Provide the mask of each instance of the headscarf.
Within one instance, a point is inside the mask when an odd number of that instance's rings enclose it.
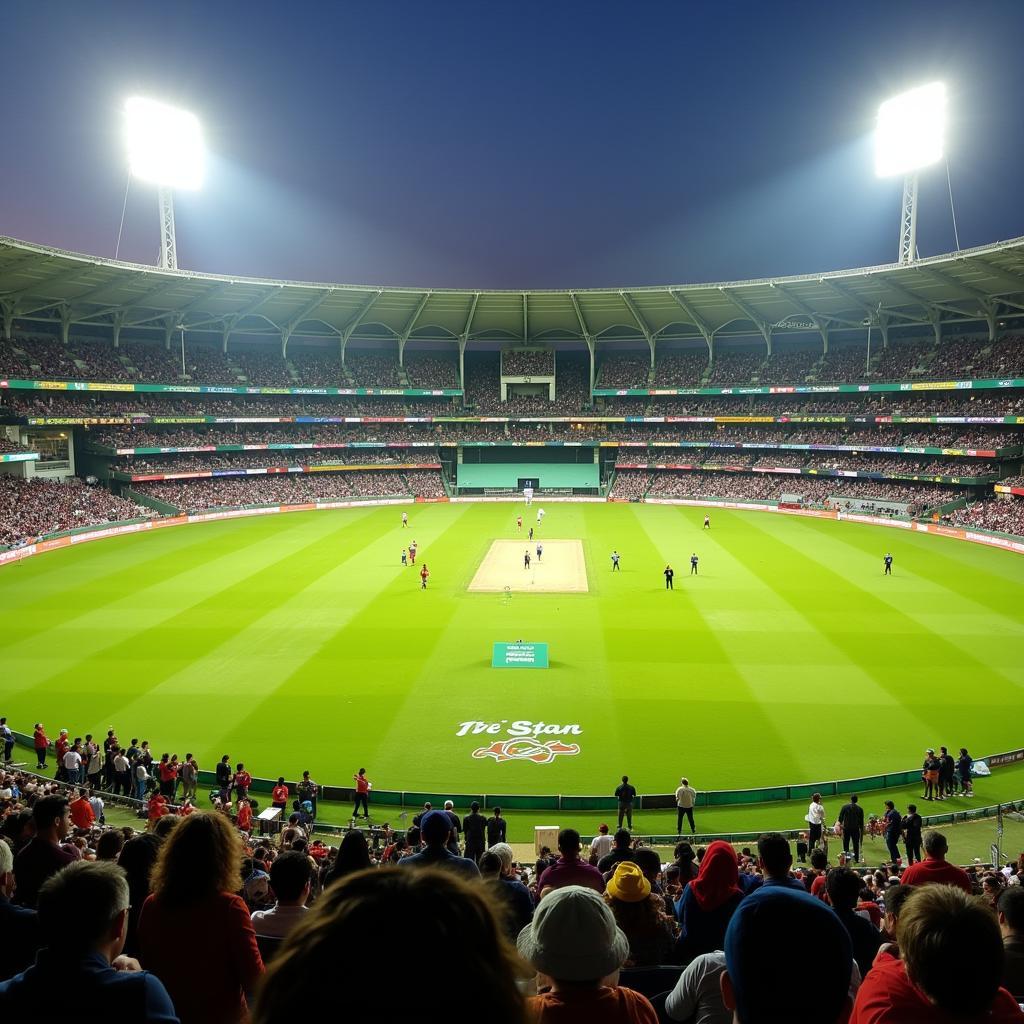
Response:
[[[689,883],[699,908],[706,912],[714,911],[734,896],[741,893],[738,883],[738,859],[734,850],[728,843],[719,840],[711,843],[701,861],[697,878]]]

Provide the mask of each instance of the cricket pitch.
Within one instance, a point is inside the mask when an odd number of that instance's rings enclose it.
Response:
[[[523,540],[494,540],[475,574],[467,590],[479,592],[499,592],[584,593],[589,591],[583,547],[579,540],[559,540],[543,541],[543,554],[541,560],[536,558],[536,543]],[[531,555],[530,569],[524,568],[524,554],[527,550]]]

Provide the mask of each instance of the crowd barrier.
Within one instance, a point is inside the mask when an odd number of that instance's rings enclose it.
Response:
[[[473,801],[483,808],[500,807],[504,810],[541,810],[575,812],[600,812],[617,810],[617,802],[614,796],[601,795],[460,793],[448,791],[394,791],[375,788],[371,794],[374,805],[401,809],[422,807],[425,802],[439,807],[449,799],[459,808],[468,808]],[[713,790],[697,792],[696,808],[745,805],[808,799],[817,792],[824,798],[882,790],[921,782],[921,772],[919,768],[849,779],[734,790]],[[639,795],[636,807],[648,810],[667,809],[676,807],[674,793]],[[327,801],[354,802],[355,791],[353,787],[319,784],[319,798]],[[1024,748],[976,759],[996,768],[1024,761]],[[270,793],[277,783],[276,779],[254,778],[250,790],[255,793]],[[199,770],[200,785],[213,786],[216,782],[215,772]],[[16,741],[23,747],[32,748],[32,736],[15,731]],[[298,783],[286,778],[286,784],[294,791]]]

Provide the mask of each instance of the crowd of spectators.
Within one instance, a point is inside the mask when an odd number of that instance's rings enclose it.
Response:
[[[603,359],[598,369],[596,386],[600,388],[614,388],[623,389],[648,387],[650,368],[650,359],[648,353],[609,353]]]
[[[504,376],[552,376],[555,372],[555,355],[553,350],[532,350],[506,349],[501,352],[501,371]]]
[[[643,499],[650,485],[651,474],[645,471],[633,470],[616,470],[615,480],[608,496],[623,501],[639,501]]]
[[[404,357],[404,367],[410,386],[418,388],[437,389],[456,389],[460,387],[457,357],[427,352],[414,352],[406,349]]]
[[[138,1021],[191,1024],[276,1024],[292,1017],[298,1005],[323,1006],[343,997],[347,1014],[361,1021],[379,1016],[382,984],[391,999],[421,999],[440,975],[458,980],[460,993],[499,1024],[592,1020],[639,1024],[668,1020],[756,1024],[801,1018],[826,1024],[913,1024],[928,1021],[1024,1021],[1015,1001],[1024,999],[1024,862],[961,869],[947,860],[947,837],[935,830],[923,835],[925,860],[906,869],[898,858],[866,871],[814,847],[809,868],[781,833],[762,833],[754,848],[678,843],[669,862],[624,830],[600,833],[588,847],[572,827],[559,831],[556,855],[545,849],[535,863],[518,863],[500,815],[425,806],[405,832],[349,830],[337,846],[325,844],[309,830],[317,785],[305,774],[287,825],[276,837],[255,834],[243,763],[220,772],[214,810],[171,814],[180,779],[164,758],[146,765],[132,740],[151,798],[148,831],[103,825],[102,769],[91,792],[8,768],[0,770],[0,903],[6,940],[0,980],[0,1010],[13,1019],[27,1018],[62,990],[98,992],[109,1016],[130,1005]],[[395,921],[417,922],[418,954],[395,971]],[[339,995],[337,965],[357,963],[362,983]],[[292,793],[281,779],[271,799],[287,809]],[[811,973],[797,952],[813,941]],[[111,729],[104,748],[122,751]]]
[[[709,386],[716,386],[734,384],[745,384],[751,382],[767,358],[766,350],[762,347],[747,349],[720,345],[716,347],[707,382]]]
[[[708,353],[706,347],[702,346],[698,348],[669,352],[656,356],[654,384],[655,388],[692,387],[699,385],[708,367]]]
[[[0,433],[0,453],[7,454],[21,453],[32,450],[17,442],[11,440]]]
[[[886,348],[875,342],[869,369],[866,342],[834,344],[824,356],[816,343],[777,344],[770,359],[760,347],[749,349],[721,342],[717,345],[709,384],[799,383],[811,376],[818,382],[848,382],[918,378],[994,378],[1024,375],[1024,337],[1007,334],[990,344],[985,334],[949,337],[937,345],[932,338],[894,339]],[[285,361],[274,346],[234,345],[225,354],[217,341],[186,343],[185,374],[195,383],[239,383],[240,374],[256,386],[338,386],[349,379],[360,387],[401,387],[397,351],[349,347],[343,370],[338,345],[291,345]],[[117,350],[109,340],[72,337],[66,347],[50,335],[33,335],[0,342],[0,376],[122,382],[174,383],[182,378],[181,358],[174,344],[167,350],[160,341],[126,340]],[[703,346],[658,354],[655,366],[655,387],[697,386],[709,365]],[[446,354],[408,352],[404,363],[412,387],[458,387],[456,359]],[[649,366],[647,355],[613,351],[604,356],[600,369],[601,387],[647,387]],[[511,349],[502,353],[506,375],[539,376],[554,372],[555,352]]]
[[[850,504],[873,500],[908,505],[908,514],[917,515],[928,509],[961,497],[959,492],[951,488],[927,484],[906,484],[885,480],[866,480],[843,478],[796,477],[786,474],[685,471],[662,471],[654,473],[647,496],[653,498],[718,498],[732,500],[778,501],[788,494],[799,495],[805,503],[836,508],[846,508]]]
[[[821,347],[784,347],[780,346],[775,348],[772,354],[757,371],[758,383],[766,384],[803,383],[822,357]]]
[[[356,387],[401,387],[397,357],[397,350],[384,354],[380,352],[354,349],[346,350],[345,361],[345,372]]]
[[[985,529],[1024,537],[1024,499],[1010,496],[1006,498],[1000,497],[990,498],[972,503],[943,517],[943,522],[959,527]]]
[[[134,488],[137,492],[173,506],[183,512],[194,513],[210,508],[265,504],[302,504],[319,501],[343,501],[353,498],[406,497],[414,493],[405,474],[386,470],[359,472],[265,475],[241,477],[222,477],[139,483]],[[428,496],[437,497],[443,494],[443,486],[439,492],[440,474],[419,470],[414,476],[417,483],[432,488]],[[429,477],[437,477],[436,483],[427,481]]]
[[[869,374],[867,368],[868,352],[866,344],[830,345],[815,373],[815,379],[819,382],[837,383],[856,382],[868,379]]]
[[[275,450],[239,452],[203,453],[157,457],[147,456],[126,457],[110,463],[110,469],[135,474],[175,473],[232,469],[247,469],[290,466],[425,464],[437,463],[439,456],[436,449],[334,449]]]
[[[154,516],[152,511],[111,493],[101,486],[91,486],[74,477],[62,483],[0,474],[0,546],[13,546],[47,534],[119,520]]]

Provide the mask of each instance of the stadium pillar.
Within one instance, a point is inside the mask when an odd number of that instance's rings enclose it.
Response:
[[[290,339],[291,331],[286,327],[281,329],[281,352],[282,360],[286,359],[288,343]]]
[[[164,327],[164,338],[165,350],[169,352],[171,345],[171,338],[174,328],[174,318],[168,317],[163,321]]]
[[[11,341],[12,339],[14,312],[14,304],[7,302],[2,302],[0,305],[0,311],[2,311],[3,337],[5,341]]]
[[[113,346],[115,349],[119,349],[119,339],[121,330],[125,316],[124,312],[117,312],[114,317],[112,326]]]
[[[59,312],[60,316],[61,330],[61,338],[63,346],[67,346],[69,339],[69,335],[71,320],[70,308],[66,305],[62,305]]]
[[[988,339],[990,343],[994,343],[998,337],[998,327],[996,317],[992,306],[986,306],[986,320],[988,327]]]
[[[458,343],[459,382],[461,387],[465,392],[465,382],[464,359],[465,351],[468,340],[468,336],[464,334],[459,336]],[[463,402],[465,399],[465,394],[463,394]]]
[[[827,355],[829,350],[829,327],[823,322],[819,322],[817,326],[823,342],[823,354]]]
[[[228,350],[228,343],[232,331],[232,327],[226,320],[223,324],[222,333],[222,353],[226,354]]]
[[[593,337],[588,334],[584,336],[588,348],[589,358],[590,403],[593,403],[593,392],[595,384],[595,343]]]

